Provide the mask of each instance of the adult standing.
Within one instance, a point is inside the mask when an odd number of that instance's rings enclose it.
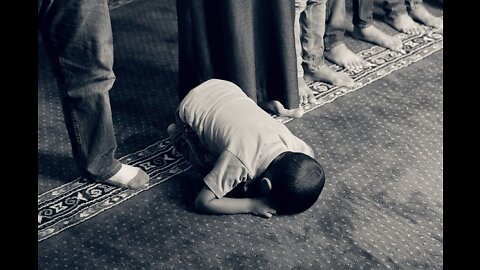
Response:
[[[117,146],[115,137],[109,96],[109,92],[115,80],[113,69],[113,39],[108,4],[107,0],[38,0],[38,28],[50,60],[60,94],[63,113],[71,144],[75,164],[82,176],[92,180],[99,181],[121,187],[136,189],[143,187],[149,182],[149,176],[139,168],[123,164],[114,157]]]
[[[179,94],[180,100],[193,88],[203,82],[213,78],[221,79],[233,82],[237,85],[251,98],[261,106],[274,100],[285,107],[293,110],[299,108],[299,97],[297,76],[294,31],[295,6],[293,1],[271,0],[177,0],[177,10],[179,41]]]

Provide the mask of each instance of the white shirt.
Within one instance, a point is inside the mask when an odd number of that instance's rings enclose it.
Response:
[[[308,145],[290,132],[287,127],[273,118],[263,110],[236,85],[227,81],[215,79],[211,79],[191,90],[179,105],[179,117],[195,131],[203,145],[209,150],[216,160],[215,166],[203,179],[206,184],[217,197],[221,198],[241,182],[246,182],[247,186],[249,181],[261,175],[272,161],[280,154],[287,151],[300,152],[313,157],[313,151]]]

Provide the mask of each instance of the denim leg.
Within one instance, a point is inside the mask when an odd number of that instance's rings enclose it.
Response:
[[[324,41],[326,17],[326,0],[308,0],[305,10],[301,15],[300,18],[302,29],[302,36],[301,40],[304,54],[304,67],[310,72],[315,72],[326,63],[323,56],[325,48]]]
[[[373,0],[353,0],[353,23],[355,27],[361,28],[365,28],[370,25],[371,25],[373,18]]]
[[[405,0],[384,0],[383,3],[383,9],[385,12],[385,16],[390,19],[393,19],[399,15],[404,14],[407,12],[405,4]]]
[[[113,69],[113,45],[111,25],[107,0],[38,0],[38,27],[50,59],[60,93],[65,121],[71,143],[73,155],[77,168],[84,177],[96,180],[102,180],[110,177],[120,170],[121,164],[114,156],[117,145],[115,138],[109,96],[109,92],[115,80]]]
[[[304,71],[302,66],[303,60],[303,52],[301,40],[302,36],[302,31],[301,27],[300,18],[301,15],[304,11],[306,6],[306,1],[308,0],[295,0],[295,16],[294,27],[295,45],[297,64],[297,77],[299,78],[303,78],[304,76]]]
[[[344,42],[345,38],[345,18],[346,14],[345,5],[345,0],[327,0],[327,9],[326,30],[324,40],[325,46],[325,50],[329,50],[334,47]]]

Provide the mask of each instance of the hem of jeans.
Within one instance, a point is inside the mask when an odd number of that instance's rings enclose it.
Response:
[[[108,173],[101,176],[96,179],[96,181],[103,181],[108,179],[114,175],[119,172],[122,166],[122,163],[117,160],[116,159],[116,163],[113,169],[111,169]]]

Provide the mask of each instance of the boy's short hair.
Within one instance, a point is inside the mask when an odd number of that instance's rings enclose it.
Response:
[[[325,176],[323,168],[316,160],[305,154],[294,152],[284,152],[268,166],[267,171],[271,178],[272,188],[269,198],[276,206],[279,214],[294,214],[302,212],[311,207],[317,200],[323,188],[325,180]]]

